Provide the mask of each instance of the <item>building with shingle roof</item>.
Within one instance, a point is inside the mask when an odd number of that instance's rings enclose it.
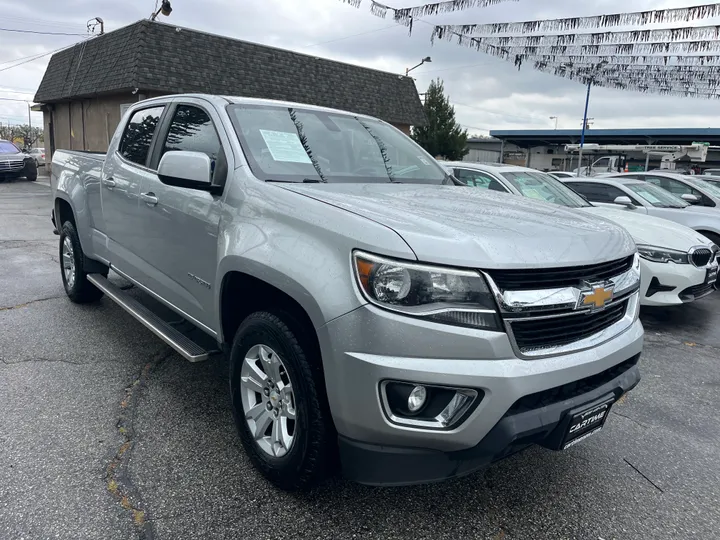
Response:
[[[409,133],[410,125],[423,125],[426,118],[413,78],[395,74],[153,21],[143,20],[136,23],[82,42],[53,55],[35,97],[36,102],[42,104],[45,121],[45,141],[51,152],[56,148],[96,151],[105,151],[126,107],[142,99],[175,93],[196,92],[291,101],[346,110],[378,117]]]

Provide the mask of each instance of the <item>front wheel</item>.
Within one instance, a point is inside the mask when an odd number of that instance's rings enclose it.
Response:
[[[102,297],[103,293],[87,280],[87,274],[84,270],[84,256],[76,229],[72,222],[67,221],[63,224],[60,234],[59,244],[61,272],[63,284],[67,295],[71,301],[81,304],[95,302]]]
[[[335,445],[330,420],[321,404],[323,387],[319,385],[309,361],[313,352],[310,347],[301,343],[293,329],[302,329],[288,313],[255,312],[246,318],[237,331],[230,355],[230,388],[234,418],[244,447],[252,462],[272,483],[285,490],[304,490],[317,485],[327,475]]]

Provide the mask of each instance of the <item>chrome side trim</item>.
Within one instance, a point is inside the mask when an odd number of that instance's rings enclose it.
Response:
[[[90,274],[86,277],[90,282],[152,332],[175,350],[188,361],[197,362],[206,360],[210,353],[168,324],[136,300],[130,297],[101,275],[97,274]]]
[[[180,315],[185,319],[191,322],[212,337],[217,338],[218,334],[210,328],[188,314],[150,289],[120,270],[114,265],[110,264],[110,268],[119,275],[147,293]]]

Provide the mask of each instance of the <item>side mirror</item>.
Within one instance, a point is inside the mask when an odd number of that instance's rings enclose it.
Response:
[[[690,194],[682,194],[681,197],[682,199],[691,204],[697,204],[701,201],[700,200],[696,195]]]
[[[169,151],[164,154],[160,161],[157,173],[160,180],[165,184],[180,187],[208,190],[211,186],[212,170],[211,159],[205,154],[200,152],[184,151]]]
[[[627,196],[619,196],[613,201],[615,205],[616,204],[625,206],[630,209],[635,209],[635,205],[632,203],[631,199]]]

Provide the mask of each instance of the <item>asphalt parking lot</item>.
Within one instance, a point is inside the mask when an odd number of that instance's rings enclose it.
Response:
[[[192,364],[183,360],[107,298],[95,306],[74,306],[65,297],[60,277],[56,236],[51,233],[49,186],[42,180],[0,183],[0,539],[13,539],[372,538],[445,538],[532,539],[717,538],[720,525],[720,429],[715,419],[720,405],[720,293],[677,309],[642,313],[647,333],[640,386],[615,406],[603,432],[561,454],[534,448],[469,477],[430,486],[383,489],[364,487],[336,478],[309,495],[286,494],[273,488],[252,469],[236,436],[220,362]]]

